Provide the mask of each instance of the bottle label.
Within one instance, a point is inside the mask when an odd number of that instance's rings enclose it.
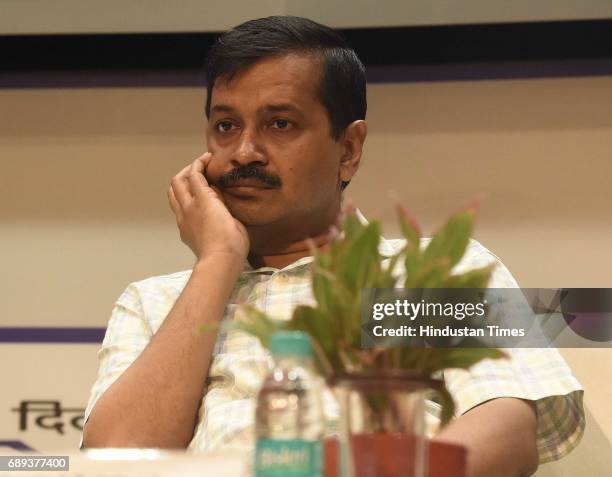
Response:
[[[255,462],[255,477],[321,477],[323,465],[321,442],[317,441],[294,439],[289,440],[261,439],[256,443]]]

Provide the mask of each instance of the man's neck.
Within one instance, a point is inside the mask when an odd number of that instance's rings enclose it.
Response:
[[[333,238],[333,232],[327,227],[323,232],[319,233],[314,236],[300,239],[287,244],[282,244],[273,245],[259,240],[252,242],[252,246],[248,258],[249,262],[253,268],[269,267],[281,269],[304,257],[312,256],[312,247],[319,249],[323,249],[330,243]]]
[[[281,269],[302,258],[311,255],[310,250],[299,251],[275,255],[249,255],[248,260],[251,266],[255,269],[266,267]]]

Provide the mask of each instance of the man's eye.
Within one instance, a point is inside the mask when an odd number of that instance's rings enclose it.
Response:
[[[274,128],[278,129],[283,130],[289,129],[290,125],[290,121],[283,119],[277,119],[273,121],[273,124]]]
[[[216,125],[216,129],[220,132],[229,132],[232,130],[233,124],[229,121],[219,121]]]

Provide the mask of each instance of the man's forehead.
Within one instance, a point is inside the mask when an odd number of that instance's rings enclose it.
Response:
[[[211,112],[232,108],[237,109],[246,102],[260,104],[260,108],[287,110],[294,108],[298,109],[306,103],[320,100],[318,94],[322,68],[320,59],[311,54],[288,54],[282,56],[263,59],[252,65],[241,69],[233,75],[223,75],[215,80],[211,102]]]
[[[292,102],[276,102],[272,103],[266,103],[259,105],[258,110],[263,113],[301,113],[300,107]],[[232,114],[238,112],[236,107],[231,104],[226,104],[218,102],[212,106],[211,111],[213,113],[217,113],[221,114],[226,113]]]

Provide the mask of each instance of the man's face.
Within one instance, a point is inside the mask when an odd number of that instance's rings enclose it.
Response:
[[[264,59],[252,66],[240,71],[228,82],[226,77],[219,77],[214,84],[207,134],[208,149],[213,155],[206,173],[209,183],[219,187],[230,213],[248,227],[273,225],[307,235],[320,232],[309,230],[321,222],[332,220],[340,205],[340,161],[345,151],[342,141],[336,142],[331,136],[331,126],[327,111],[319,99],[318,90],[322,73],[320,60],[310,55],[289,54],[284,56]]]

